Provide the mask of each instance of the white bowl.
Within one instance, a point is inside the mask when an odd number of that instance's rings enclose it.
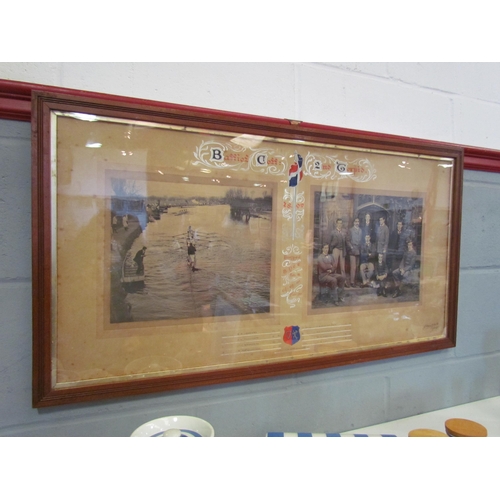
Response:
[[[150,421],[140,426],[131,435],[131,437],[162,437],[165,432],[173,429],[181,431],[180,432],[180,437],[214,437],[215,434],[212,425],[200,418],[189,416],[167,416]],[[179,433],[175,432],[168,432],[167,434],[175,435]]]

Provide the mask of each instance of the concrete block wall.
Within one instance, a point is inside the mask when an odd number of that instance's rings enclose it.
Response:
[[[199,416],[213,423],[218,436],[263,436],[268,431],[343,431],[443,408],[500,394],[500,311],[497,298],[500,294],[500,253],[495,251],[500,245],[500,174],[465,171],[458,328],[458,343],[455,349],[296,375],[132,398],[38,410],[31,409],[31,307],[30,124],[0,119],[0,436],[127,436],[142,422],[165,415],[186,414]],[[0,78],[67,87],[212,108],[455,143],[500,150],[498,127],[500,120],[500,64],[494,63],[149,63],[0,63]]]

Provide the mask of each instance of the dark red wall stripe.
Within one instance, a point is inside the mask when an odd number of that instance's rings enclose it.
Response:
[[[110,100],[131,103],[143,103],[160,106],[165,103],[107,94],[96,93],[72,89],[41,85],[32,83],[4,80],[0,80],[0,118],[13,120],[26,121],[31,121],[31,91],[66,93],[76,95],[104,98]],[[464,168],[471,170],[500,172],[500,151],[473,147],[464,146]],[[356,135],[356,130],[335,128],[336,132],[345,130],[347,135]],[[181,110],[185,106],[168,104]],[[238,113],[226,113],[218,111],[219,114],[236,115]],[[382,137],[386,134],[373,134]],[[360,131],[359,134],[367,134]]]

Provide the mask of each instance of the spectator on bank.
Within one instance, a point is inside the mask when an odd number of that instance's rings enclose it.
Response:
[[[146,252],[147,247],[143,245],[142,249],[137,252],[133,260],[135,261],[137,265],[137,269],[136,274],[144,274],[144,262],[143,262]]]

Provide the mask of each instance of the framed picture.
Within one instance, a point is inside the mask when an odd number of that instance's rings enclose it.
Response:
[[[126,396],[305,371],[454,347],[456,332],[463,149],[453,145],[343,130],[324,126],[113,97],[38,92],[33,95],[33,406],[38,407]]]

